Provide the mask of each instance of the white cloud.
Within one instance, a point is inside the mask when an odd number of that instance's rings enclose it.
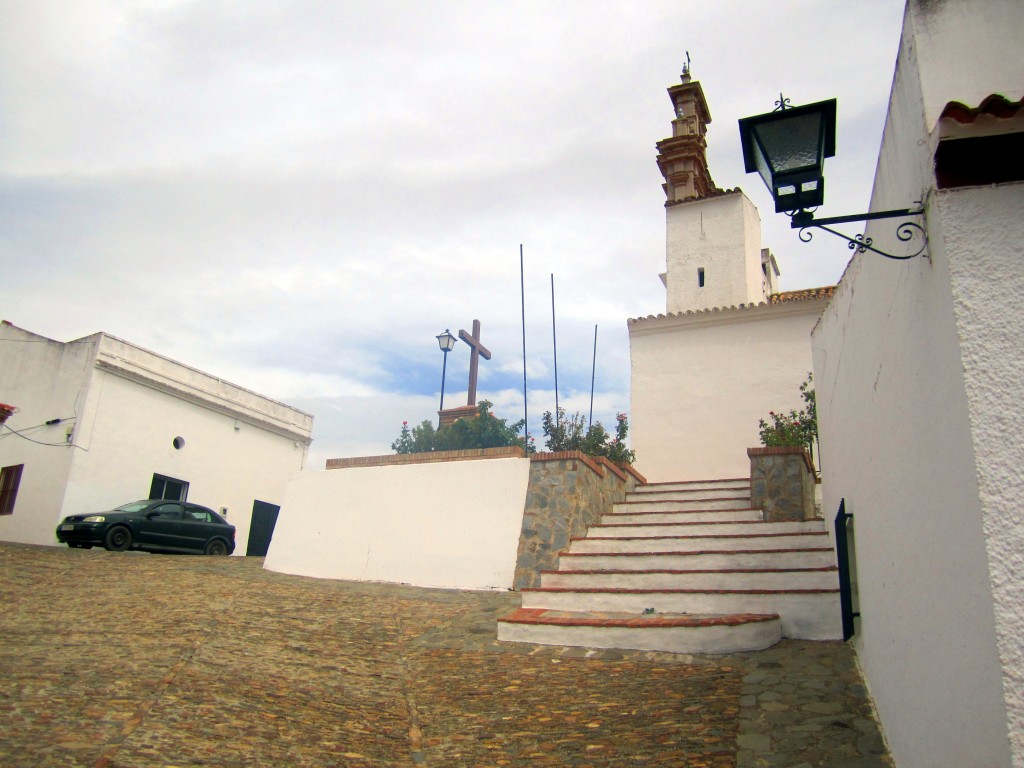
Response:
[[[619,2],[608,0],[414,3],[257,0],[249,2],[155,0],[19,3],[0,0],[0,200],[0,266],[5,276],[4,318],[35,332],[66,340],[103,330],[315,413],[318,454],[387,450],[402,420],[419,421],[435,412],[442,363],[433,337],[447,326],[454,332],[479,318],[493,359],[481,364],[480,387],[511,422],[523,406],[519,244],[524,247],[530,421],[554,408],[550,276],[555,275],[560,405],[588,412],[595,323],[599,326],[595,408],[607,426],[629,404],[628,318],[664,312],[664,208],[653,144],[671,131],[667,95],[688,50],[712,110],[708,154],[713,178],[722,187],[742,186],[761,208],[765,242],[781,262],[783,289],[826,284],[836,281],[850,255],[839,241],[801,245],[783,217],[774,215],[758,179],[743,175],[735,120],[770,108],[780,89],[796,103],[839,97],[839,150],[828,166],[829,214],[865,210],[899,34],[902,0],[838,4],[821,0],[758,3],[751,0]],[[448,358],[446,402],[465,386],[469,351],[461,343]]]

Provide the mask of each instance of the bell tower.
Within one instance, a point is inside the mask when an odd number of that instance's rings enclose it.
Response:
[[[664,179],[666,218],[666,272],[660,276],[667,289],[666,310],[671,313],[729,307],[765,302],[775,290],[775,280],[779,272],[773,256],[760,246],[761,232],[758,210],[739,188],[728,190],[718,188],[711,178],[706,159],[706,135],[711,116],[700,82],[691,80],[688,58],[680,83],[667,89],[673,107],[672,136],[657,142],[657,162]]]
[[[675,116],[672,122],[672,136],[657,143],[659,168],[665,180],[664,188],[668,205],[691,199],[700,199],[722,191],[715,187],[708,170],[706,156],[706,138],[707,126],[711,121],[711,116],[699,81],[691,81],[688,63],[682,72],[681,83],[668,89]]]

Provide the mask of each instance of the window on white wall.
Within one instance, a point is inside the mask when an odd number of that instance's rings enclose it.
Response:
[[[0,515],[8,515],[13,514],[17,494],[24,465],[20,464],[4,467],[0,472]]]
[[[701,267],[697,269],[698,277],[698,287],[702,289],[705,285],[705,268]]]
[[[149,495],[149,499],[164,499],[180,501],[185,501],[187,497],[189,482],[157,474],[154,474]]]

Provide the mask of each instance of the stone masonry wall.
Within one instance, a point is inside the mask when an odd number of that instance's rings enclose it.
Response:
[[[571,538],[584,535],[588,527],[597,523],[602,515],[611,512],[613,503],[624,500],[625,494],[646,480],[629,465],[620,466],[601,458],[591,457],[575,451],[567,452],[534,454],[531,458],[530,475],[514,578],[515,590],[540,586],[540,571],[557,569],[558,554],[568,549]]]
[[[809,520],[815,516],[815,474],[811,460],[806,450],[799,447],[780,446],[776,447],[749,448],[747,452],[750,459],[751,508],[764,510],[764,520],[769,522]]]

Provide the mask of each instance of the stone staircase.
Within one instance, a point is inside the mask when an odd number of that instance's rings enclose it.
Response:
[[[542,572],[540,588],[522,590],[522,607],[498,621],[498,640],[605,648],[623,648],[688,653],[725,653],[765,649],[785,637],[821,640],[842,638],[836,559],[823,521],[764,522],[761,510],[752,509],[749,479],[646,484],[638,487],[581,538],[572,538],[568,551],[561,554],[557,570]]]

